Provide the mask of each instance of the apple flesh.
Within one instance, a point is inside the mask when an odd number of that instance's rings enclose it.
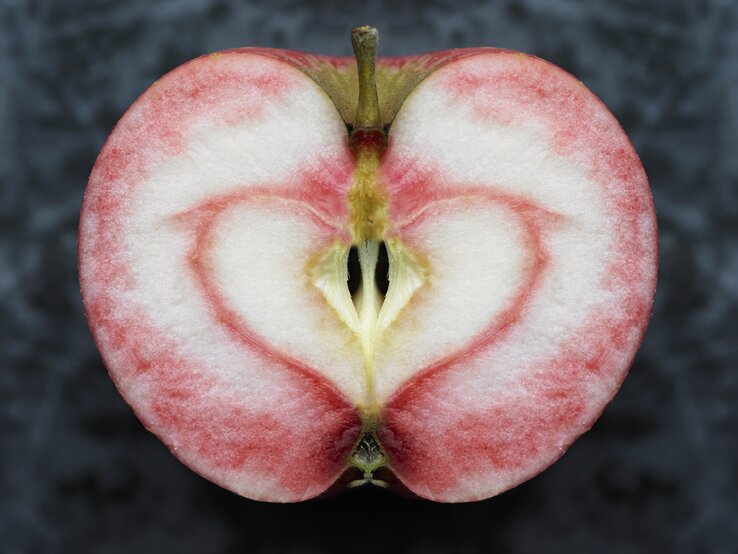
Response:
[[[356,60],[247,47],[200,57],[170,72],[143,94],[125,114],[103,147],[90,177],[80,220],[79,272],[86,313],[97,345],[116,385],[148,429],[161,438],[178,458],[203,476],[245,497],[271,501],[297,501],[320,495],[335,483],[384,485],[390,472],[414,494],[439,501],[468,501],[491,497],[537,474],[563,454],[568,445],[590,427],[620,386],[645,331],[655,288],[657,249],[654,207],[644,171],[626,135],[604,105],[570,74],[533,56],[492,48],[454,50],[414,57],[373,59],[377,33],[362,27],[354,31]],[[358,251],[360,287],[351,295],[347,263],[352,246]],[[385,250],[389,266],[386,296],[376,287],[378,257]]]

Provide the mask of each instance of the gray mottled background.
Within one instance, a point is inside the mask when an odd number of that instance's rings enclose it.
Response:
[[[738,3],[733,0],[591,1],[553,0],[390,2],[189,0],[69,1],[0,0],[0,552],[6,553],[156,553],[481,552],[641,552],[732,553],[738,550],[738,45]],[[610,106],[632,138],[651,179],[660,221],[661,273],[654,318],[637,362],[619,395],[593,429],[547,472],[497,499],[463,506],[436,505],[369,490],[299,505],[267,505],[241,499],[210,484],[180,465],[140,424],[116,392],[93,345],[82,314],[75,267],[77,218],[86,179],[105,137],[127,106],[160,74],[201,53],[242,45],[260,45],[349,54],[348,28],[365,21],[381,28],[383,55],[485,44],[519,49],[547,58],[576,74]]]

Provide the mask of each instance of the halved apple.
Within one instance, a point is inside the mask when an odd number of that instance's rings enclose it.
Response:
[[[356,60],[250,47],[199,57],[164,76],[135,102],[108,138],[90,177],[80,221],[80,277],[87,318],[111,376],[143,422],[185,463],[205,477],[243,496],[269,501],[296,501],[319,495],[336,482],[385,484],[391,471],[411,492],[438,501],[467,501],[490,497],[535,475],[559,457],[573,440],[589,428],[620,386],[645,331],[655,288],[657,249],[654,209],[644,170],[624,132],[604,105],[570,74],[533,56],[492,48],[454,50],[414,57],[375,59],[377,31],[363,26],[352,31]],[[349,290],[349,258],[356,254],[357,286]],[[378,261],[386,256],[388,275],[377,274]]]

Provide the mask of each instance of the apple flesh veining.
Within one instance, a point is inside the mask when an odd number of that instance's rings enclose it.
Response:
[[[657,247],[654,209],[644,170],[621,127],[598,99],[570,74],[536,57],[494,48],[462,49],[404,58],[375,58],[376,30],[363,26],[352,33],[356,58],[331,58],[280,50],[245,48],[204,56],[171,71],[140,97],[119,122],[103,148],[90,177],[80,220],[79,270],[86,313],[98,347],[117,386],[149,430],[161,438],[179,459],[207,478],[243,496],[268,501],[298,501],[321,494],[338,481],[348,486],[395,481],[421,497],[448,502],[485,499],[521,483],[551,464],[595,420],[621,384],[646,328],[655,288]],[[353,292],[347,287],[351,250],[356,254]],[[386,252],[388,275],[376,274]],[[386,294],[376,285],[388,279]]]

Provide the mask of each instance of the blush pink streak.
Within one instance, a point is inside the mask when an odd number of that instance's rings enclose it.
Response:
[[[286,389],[302,391],[287,404],[274,397],[269,410],[256,409],[226,393],[201,362],[192,361],[179,352],[179,345],[128,296],[124,301],[120,296],[131,292],[135,284],[126,260],[125,232],[131,198],[146,179],[149,166],[181,152],[185,135],[195,120],[205,113],[211,121],[221,116],[227,125],[235,118],[259,118],[264,102],[277,102],[290,93],[295,78],[282,71],[261,71],[254,79],[236,63],[221,65],[218,60],[236,61],[240,54],[235,53],[209,59],[201,58],[176,69],[164,77],[132,106],[106,142],[93,170],[83,203],[79,244],[79,272],[86,314],[94,337],[112,377],[124,397],[128,399],[147,428],[158,435],[181,460],[206,477],[220,483],[235,475],[258,481],[262,476],[277,480],[281,489],[271,493],[287,499],[300,500],[309,488],[312,492],[329,487],[342,470],[359,432],[360,418],[345,396],[313,371],[263,350],[264,367],[278,375]],[[314,209],[328,218],[340,215],[341,208],[322,194]],[[316,175],[295,175],[295,183],[305,183],[308,189],[326,191],[334,185],[318,182]],[[238,95],[249,89],[246,105],[229,105],[225,112],[217,111],[223,102]],[[131,391],[142,384],[146,393],[133,395]],[[326,182],[337,175],[328,172]]]
[[[613,395],[627,372],[637,345],[632,343],[633,333],[642,338],[650,312],[655,287],[657,242],[652,199],[643,169],[633,148],[618,123],[603,114],[603,104],[572,77],[552,65],[529,56],[499,52],[499,56],[515,56],[520,63],[511,62],[503,72],[475,68],[473,57],[439,74],[440,86],[459,103],[470,102],[478,116],[506,125],[532,117],[546,124],[552,137],[552,147],[559,154],[586,167],[607,198],[607,211],[616,220],[613,248],[603,287],[627,292],[623,307],[604,304],[559,349],[558,355],[534,367],[522,384],[524,392],[515,398],[492,399],[485,406],[471,406],[454,396],[452,384],[464,367],[456,355],[435,363],[405,384],[386,404],[380,436],[390,458],[390,466],[410,490],[438,499],[458,499],[463,481],[496,474],[506,489],[534,475],[558,458],[572,441],[595,421],[603,406],[590,406],[584,396],[584,383],[593,378],[607,379]],[[396,182],[390,196],[399,219],[443,195],[441,173],[418,169],[413,162],[393,160],[386,170]],[[501,339],[496,323],[462,350],[462,355],[472,355]],[[522,314],[520,310],[501,315],[509,329]],[[534,295],[535,283],[522,287]]]

